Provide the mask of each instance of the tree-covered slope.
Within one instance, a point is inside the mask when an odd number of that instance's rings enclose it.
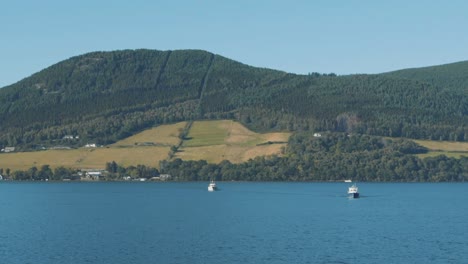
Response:
[[[200,82],[208,68],[212,55],[202,51],[158,52],[142,50],[137,52],[128,51],[104,53],[98,52],[72,58],[44,70],[16,84],[1,90],[0,99],[3,121],[6,126],[11,125],[23,126],[37,122],[49,122],[54,121],[60,123],[68,119],[74,119],[78,116],[86,116],[131,107],[151,105],[155,106],[168,105],[178,101],[185,101],[198,98]]]
[[[163,51],[145,50],[126,50],[110,52],[95,52],[71,58],[56,64],[13,85],[0,89],[0,146],[16,146],[23,149],[62,144],[78,146],[88,142],[110,143],[152,126],[184,120],[229,118],[238,120],[256,131],[281,130],[325,130],[355,132],[377,135],[450,140],[468,140],[468,101],[466,91],[453,83],[442,88],[437,84],[388,74],[339,76],[318,74],[296,75],[274,70],[252,67],[208,52],[196,50]],[[73,140],[63,139],[66,134],[80,137]],[[459,70],[456,75],[461,79],[468,75]]]
[[[468,61],[464,61],[436,66],[408,69],[401,70],[385,73],[383,75],[391,77],[408,79],[422,81],[443,88],[448,89],[452,91],[458,91],[466,95],[468,92]]]
[[[23,146],[33,147],[38,144],[55,145],[63,143],[79,145],[89,141],[109,143],[151,126],[178,121],[203,118],[202,105],[207,105],[211,108],[218,108],[220,100],[216,100],[216,95],[229,96],[235,94],[238,89],[254,88],[259,81],[285,74],[278,71],[254,68],[204,51],[192,50],[168,51],[136,50],[126,50],[111,52],[96,52],[74,57],[56,64],[13,85],[0,89],[0,145]],[[221,105],[221,114],[232,116],[227,109],[233,110],[237,105]],[[77,135],[81,138],[72,142],[60,140],[66,135]],[[202,96],[206,93],[207,99],[203,101]],[[219,103],[214,107],[208,105]]]

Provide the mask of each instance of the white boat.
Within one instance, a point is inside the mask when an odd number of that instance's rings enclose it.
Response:
[[[343,181],[346,183],[351,183],[353,181],[351,179],[347,179]]]
[[[354,184],[348,188],[348,194],[350,198],[359,198],[359,194],[358,187],[357,188],[356,184]]]
[[[217,189],[216,182],[215,184],[214,180],[211,180],[211,181],[208,186],[208,191],[213,192],[211,191],[216,191]]]

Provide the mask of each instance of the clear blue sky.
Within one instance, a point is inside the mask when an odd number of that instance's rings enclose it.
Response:
[[[441,1],[403,0],[384,1],[372,0],[328,0],[280,1],[242,0],[228,1],[216,0],[170,1],[116,0],[110,1],[88,0],[71,1],[61,0],[49,0],[35,1],[11,0],[1,2],[0,11],[0,87],[16,82],[59,61],[88,52],[143,48],[163,50],[184,49],[203,49],[254,66],[272,68],[300,74],[311,72],[346,74],[359,73],[377,73],[405,68],[426,66],[468,60],[468,1],[460,0]]]

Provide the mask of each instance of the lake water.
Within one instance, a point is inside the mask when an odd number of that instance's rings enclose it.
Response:
[[[229,183],[219,182],[220,192],[207,192],[207,182],[197,183],[24,183],[1,182],[0,187],[0,263],[113,263],[313,263],[468,263],[468,183],[450,184],[390,183],[380,184],[360,183],[361,199],[347,199],[347,183]]]

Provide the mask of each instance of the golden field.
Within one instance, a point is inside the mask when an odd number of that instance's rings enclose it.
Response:
[[[419,140],[412,140],[416,143],[429,149],[429,152],[425,154],[419,154],[418,157],[423,158],[428,157],[432,157],[442,155],[449,157],[459,158],[462,156],[468,156],[468,143],[464,142],[457,142],[441,141]]]
[[[180,141],[178,136],[187,123],[181,122],[176,124],[164,125],[149,129],[105,147],[91,148],[83,148],[67,150],[50,150],[30,152],[4,153],[0,154],[0,168],[15,170],[25,170],[34,166],[38,167],[47,164],[53,168],[61,166],[82,169],[104,169],[107,162],[114,161],[123,166],[136,165],[140,164],[155,167],[159,167],[159,161],[167,159],[171,146],[177,145]],[[226,159],[234,163],[242,162],[257,156],[276,154],[281,153],[281,147],[286,146],[286,143],[257,146],[257,144],[269,141],[287,141],[290,133],[279,133],[259,134],[249,130],[237,122],[225,120],[219,121],[200,121],[194,122],[188,135],[192,139],[184,141],[180,152],[176,152],[176,158],[195,160],[203,159],[216,163]]]
[[[34,166],[38,167],[47,164],[53,168],[63,166],[68,168],[89,169],[104,169],[106,162],[114,161],[125,166],[140,164],[153,166],[158,166],[159,160],[163,160],[167,157],[170,147],[146,147],[124,148],[104,148],[84,148],[68,150],[50,150],[31,152],[8,153],[0,155],[0,168],[15,170],[25,170]]]
[[[420,145],[425,147],[432,151],[438,151],[457,152],[468,152],[468,143],[464,142],[439,141],[421,140],[412,140],[415,142]]]

